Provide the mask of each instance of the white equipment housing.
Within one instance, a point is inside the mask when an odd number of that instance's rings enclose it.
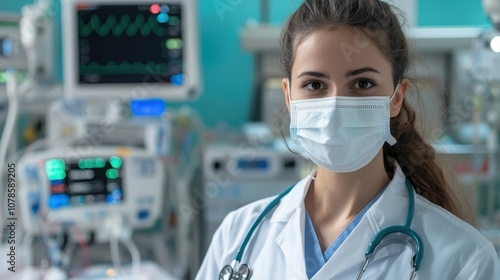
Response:
[[[198,206],[203,207],[203,221],[202,256],[206,252],[214,233],[228,213],[254,201],[279,194],[286,188],[297,182],[301,176],[300,172],[305,161],[300,155],[292,154],[289,150],[250,145],[242,146],[213,145],[206,148],[204,156],[204,176],[203,193],[196,196]]]
[[[150,118],[143,117],[139,118],[126,118],[120,121],[115,121],[112,119],[107,119],[99,114],[93,115],[85,112],[85,108],[88,104],[83,102],[64,100],[59,100],[51,104],[47,114],[47,130],[48,146],[53,148],[76,143],[81,143],[88,145],[120,145],[134,147],[139,149],[143,149],[152,154],[161,155],[166,155],[170,153],[171,140],[172,134],[172,124],[168,114],[162,117]]]

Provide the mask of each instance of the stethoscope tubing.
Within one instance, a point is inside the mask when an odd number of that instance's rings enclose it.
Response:
[[[416,232],[411,229],[411,225],[414,217],[415,201],[415,197],[412,184],[407,177],[405,184],[408,191],[408,199],[409,199],[407,216],[404,225],[396,225],[385,228],[376,234],[368,246],[365,255],[365,259],[361,266],[357,279],[360,279],[367,267],[372,255],[376,248],[386,236],[395,233],[401,233],[408,236],[415,241],[415,253],[412,262],[412,272],[410,275],[410,279],[414,278],[423,258],[424,250],[424,245],[422,239]],[[231,265],[226,265],[220,273],[220,277],[224,277],[221,275],[226,271],[230,270],[231,280],[235,269],[241,261],[243,254],[250,239],[264,217],[274,208],[280,203],[281,199],[289,193],[297,184],[294,184],[280,194],[270,202],[254,222],[245,237],[237,252],[235,259],[231,263]],[[249,267],[245,264],[248,269],[249,273],[245,279],[247,279],[251,276]]]
[[[254,222],[248,232],[238,250],[236,256],[234,260],[239,263],[241,261],[243,253],[251,237],[263,218],[280,202],[282,198],[288,194],[295,186],[297,184],[294,184],[284,191],[271,201],[258,217]]]

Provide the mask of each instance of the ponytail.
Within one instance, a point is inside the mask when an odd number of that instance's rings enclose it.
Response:
[[[415,125],[416,114],[413,108],[404,99],[399,115],[391,120],[391,134],[396,138],[397,142],[395,145],[384,144],[384,155],[396,160],[407,177],[412,183],[416,192],[435,204],[440,206],[447,210],[459,218],[464,218],[460,205],[451,185],[445,178],[444,173],[440,166],[438,165],[434,148],[422,138]]]

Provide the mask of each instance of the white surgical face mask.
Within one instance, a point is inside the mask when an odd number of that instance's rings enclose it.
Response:
[[[304,149],[313,162],[326,169],[337,172],[352,172],[360,169],[370,162],[380,150],[385,142],[393,145],[397,142],[390,132],[390,103],[399,87],[399,83],[392,96],[354,97],[337,96],[333,97],[290,101],[291,122],[290,127],[291,138]]]

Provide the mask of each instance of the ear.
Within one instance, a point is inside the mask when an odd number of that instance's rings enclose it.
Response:
[[[282,79],[282,84],[285,100],[286,105],[288,109],[289,112],[290,110],[290,94],[289,79],[285,78]]]
[[[395,95],[392,100],[390,106],[390,117],[392,118],[396,117],[399,113],[402,105],[409,85],[409,81],[407,78],[403,78],[401,81],[397,91],[396,91]]]

